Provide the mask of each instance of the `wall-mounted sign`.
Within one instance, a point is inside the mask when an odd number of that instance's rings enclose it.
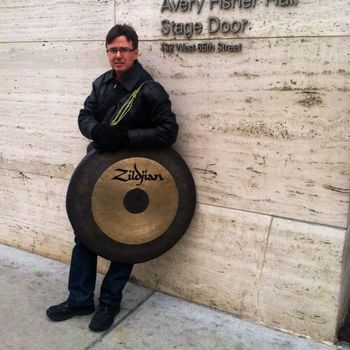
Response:
[[[205,28],[207,28],[207,34],[211,35],[215,34],[220,35],[238,35],[244,33],[251,24],[249,20],[244,18],[239,19],[233,18],[228,20],[214,16],[208,16],[206,20],[206,27],[201,21],[191,22],[178,22],[168,19],[162,19],[160,29],[163,36],[167,37],[172,36],[176,39],[180,38],[189,39],[195,39],[195,36],[202,34]],[[238,9],[253,9],[259,5],[281,7],[294,7],[298,5],[298,0],[266,0],[262,3],[257,3],[257,0],[162,0],[161,13],[186,13],[193,12],[200,16],[203,8],[207,7],[208,11],[217,10],[226,12]],[[187,43],[161,43],[161,50],[167,53],[180,52],[187,53],[200,52],[204,53],[217,52],[227,52],[236,53],[242,51],[242,43],[225,43],[221,42],[216,45],[210,42],[204,42],[197,44],[191,44]]]

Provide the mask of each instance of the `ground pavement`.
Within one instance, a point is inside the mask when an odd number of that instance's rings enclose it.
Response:
[[[67,296],[66,288],[68,275],[68,265],[9,247],[0,245],[0,349],[49,350],[63,349],[68,350],[92,349],[97,350],[169,350],[173,349],[182,350],[303,350],[331,350],[337,349],[350,350],[348,345],[333,347],[257,325],[238,318],[232,315],[166,295],[151,289],[145,288],[134,283],[127,283],[121,311],[111,329],[103,333],[93,333],[88,328],[91,316],[79,316],[63,322],[52,322],[45,316],[45,309],[50,305],[64,301]],[[101,281],[100,274],[98,278],[97,291]]]

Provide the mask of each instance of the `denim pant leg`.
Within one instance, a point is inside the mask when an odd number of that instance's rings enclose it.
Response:
[[[73,304],[86,305],[94,304],[94,292],[96,280],[97,259],[97,255],[91,251],[81,243],[77,237],[75,239],[76,244],[72,252],[68,285],[68,289],[70,293],[67,301]]]
[[[102,282],[100,295],[99,302],[103,304],[111,305],[116,306],[120,305],[122,297],[122,292],[130,276],[134,264],[128,264],[115,262],[111,262],[109,269]]]

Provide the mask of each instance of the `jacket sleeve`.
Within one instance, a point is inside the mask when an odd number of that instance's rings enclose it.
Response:
[[[128,132],[131,148],[160,148],[172,145],[176,140],[178,132],[178,126],[175,115],[171,109],[171,103],[168,95],[162,86],[159,83],[153,82],[151,87],[145,86],[144,90],[145,104],[149,114],[151,117],[151,121],[152,127],[148,128],[129,129]]]
[[[79,128],[82,134],[87,138],[91,139],[91,132],[93,128],[97,125],[100,119],[100,114],[99,116],[98,108],[97,93],[95,84],[93,82],[91,94],[87,97],[84,103],[84,108],[80,110],[78,118],[78,122]]]

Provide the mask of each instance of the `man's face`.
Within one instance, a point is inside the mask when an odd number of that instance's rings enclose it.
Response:
[[[107,50],[112,50],[107,53],[108,60],[112,68],[116,72],[118,76],[122,75],[130,69],[133,65],[138,56],[138,50],[133,48],[132,42],[127,40],[126,36],[119,36],[114,39],[111,43],[107,45]],[[113,49],[119,49],[123,50],[124,49],[131,49],[131,51],[121,53],[120,51],[116,52],[113,52]]]

